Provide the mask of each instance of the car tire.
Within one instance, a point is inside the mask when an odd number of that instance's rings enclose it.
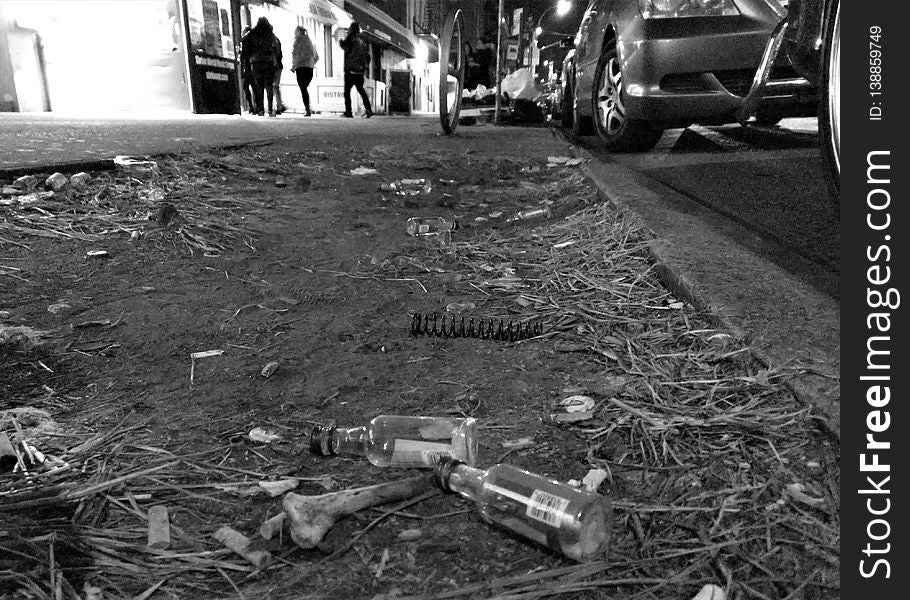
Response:
[[[592,103],[593,123],[596,132],[606,149],[616,152],[640,152],[652,149],[662,136],[663,130],[644,120],[629,119],[625,113],[622,85],[622,72],[615,45],[605,51],[598,62],[594,80]]]
[[[831,0],[823,34],[821,76],[818,114],[819,132],[823,155],[829,175],[829,181],[832,200],[839,205],[840,175],[840,5],[839,0]]]

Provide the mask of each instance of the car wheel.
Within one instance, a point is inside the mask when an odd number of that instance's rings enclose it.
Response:
[[[626,152],[647,151],[654,147],[662,135],[662,130],[643,120],[636,120],[628,118],[625,108],[621,65],[615,47],[607,50],[599,60],[595,74],[593,103],[594,125],[596,132],[607,149],[618,152]]]
[[[819,102],[819,130],[824,158],[828,168],[832,200],[839,204],[840,172],[840,17],[839,0],[832,0],[824,33],[823,46],[821,92]]]

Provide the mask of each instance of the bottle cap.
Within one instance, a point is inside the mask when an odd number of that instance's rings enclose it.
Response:
[[[440,458],[436,464],[434,470],[434,479],[437,486],[447,493],[452,491],[449,485],[449,477],[456,466],[464,464],[464,462],[449,456],[445,456]]]
[[[312,429],[310,436],[310,451],[319,456],[334,456],[331,445],[331,437],[336,428],[335,426],[317,425]]]

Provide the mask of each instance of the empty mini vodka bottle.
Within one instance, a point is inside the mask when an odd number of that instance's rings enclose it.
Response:
[[[412,217],[407,220],[406,227],[407,234],[413,236],[424,236],[437,235],[453,231],[458,228],[458,223],[454,220],[448,220],[442,217]]]
[[[505,464],[498,464],[487,469],[471,467],[455,459],[444,458],[435,465],[435,481],[441,489],[459,494],[476,502],[483,520],[502,527],[531,541],[560,552],[570,558],[581,562],[606,558],[611,532],[611,505],[606,497]]]
[[[549,207],[541,207],[543,208],[527,209],[520,211],[506,220],[509,222],[513,222],[522,220],[526,220],[538,218],[548,218],[552,215]]]
[[[364,456],[374,465],[380,467],[432,467],[442,457],[451,457],[471,465],[475,464],[477,449],[476,418],[427,417],[380,415],[373,419],[366,426],[346,428],[331,426],[315,426],[310,437],[310,450],[320,456],[351,454]]]
[[[421,178],[419,179],[403,179],[388,183],[383,183],[380,187],[381,191],[393,192],[397,195],[418,195],[428,193],[432,190],[432,185],[425,179]]]

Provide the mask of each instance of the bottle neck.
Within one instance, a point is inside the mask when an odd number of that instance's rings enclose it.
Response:
[[[366,437],[366,426],[361,427],[343,428],[335,428],[332,432],[330,443],[330,450],[332,454],[363,454]]]
[[[366,435],[366,427],[343,428],[323,426],[317,426],[311,434],[310,445],[312,451],[321,456],[329,456],[341,454],[363,454]]]
[[[447,479],[446,485],[448,489],[465,497],[476,501],[480,497],[485,471],[460,462],[452,468]]]

